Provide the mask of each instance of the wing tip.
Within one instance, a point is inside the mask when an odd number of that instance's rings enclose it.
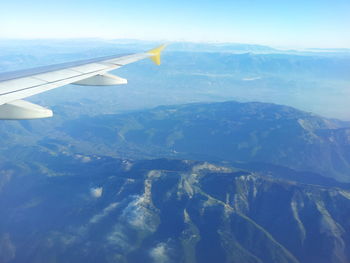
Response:
[[[164,45],[161,45],[153,49],[148,51],[147,53],[151,55],[150,59],[157,65],[160,65],[161,63],[161,52],[166,48],[167,44],[162,44]]]

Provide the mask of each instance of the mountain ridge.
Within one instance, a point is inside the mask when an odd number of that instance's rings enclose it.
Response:
[[[1,217],[0,241],[3,245],[0,260],[6,263],[15,263],[29,260],[51,262],[61,261],[74,262],[79,259],[85,262],[146,262],[181,262],[187,263],[226,262],[254,263],[267,262],[344,263],[349,260],[350,235],[348,219],[350,204],[350,192],[344,189],[302,184],[268,177],[231,167],[211,164],[207,162],[165,159],[137,161],[101,157],[73,156],[56,156],[58,162],[42,162],[51,155],[46,152],[33,163],[39,170],[23,169],[21,174],[13,173],[0,189],[0,207],[5,216]],[[29,245],[23,237],[23,232],[35,241]],[[42,231],[34,231],[40,222]],[[0,179],[6,178],[1,174]]]
[[[144,111],[117,115],[107,115],[96,117],[85,117],[66,122],[58,129],[78,141],[89,139],[98,141],[100,145],[108,146],[106,142],[115,149],[122,147],[142,153],[157,156],[163,155],[174,158],[180,158],[214,161],[219,160],[269,163],[283,166],[302,171],[309,171],[314,172],[343,181],[350,181],[347,174],[350,170],[350,143],[348,135],[350,131],[348,123],[324,118],[285,106],[263,103],[241,103],[230,101],[231,102],[189,104],[173,106],[163,106]],[[93,135],[100,134],[100,138]]]

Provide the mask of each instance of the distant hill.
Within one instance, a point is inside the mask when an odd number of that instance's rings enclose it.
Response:
[[[221,103],[204,103],[175,106],[166,106],[134,113],[93,117],[83,117],[62,123],[58,130],[71,138],[70,142],[79,147],[83,146],[90,149],[91,153],[100,150],[105,153],[128,154],[135,157],[154,156],[165,156],[177,158],[187,158],[214,161],[219,160],[268,163],[287,167],[301,171],[308,171],[317,173],[343,181],[350,181],[349,173],[350,169],[350,144],[349,137],[350,131],[348,123],[324,118],[289,107],[271,104],[253,103],[225,102]]]
[[[74,116],[74,109],[78,109],[81,105],[64,106],[56,109],[57,114],[53,119],[15,122],[1,122],[0,131],[2,135],[0,139],[2,160],[10,159],[15,155],[21,157],[21,149],[25,146],[37,145],[37,147],[57,152],[84,153],[126,158],[160,158],[165,157],[212,161],[222,161],[267,164],[290,168],[294,170],[310,172],[345,182],[349,182],[350,160],[350,143],[349,139],[350,123],[321,117],[285,106],[255,102],[251,103],[230,102],[218,103],[203,103],[172,106],[163,106],[152,109],[121,114],[94,116]]]

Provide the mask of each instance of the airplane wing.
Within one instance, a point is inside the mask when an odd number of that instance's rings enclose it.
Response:
[[[128,64],[147,58],[152,59],[155,64],[160,65],[160,57],[161,51],[165,48],[165,44],[149,51],[142,53],[127,55],[120,55],[67,63],[27,70],[5,73],[0,74],[0,119],[32,119],[52,117],[53,114],[51,110],[21,99],[56,88],[69,84],[98,86],[105,85],[113,85],[126,84],[127,80],[108,73],[109,71],[114,70]]]

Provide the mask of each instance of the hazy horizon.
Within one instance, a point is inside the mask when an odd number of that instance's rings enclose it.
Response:
[[[158,44],[156,43],[166,44],[171,48],[174,44],[178,44],[213,45],[243,45],[267,47],[278,50],[283,51],[293,50],[294,51],[315,51],[319,52],[328,51],[341,51],[350,52],[350,47],[335,47],[331,46],[327,47],[315,46],[307,46],[303,47],[297,46],[290,46],[272,45],[256,42],[247,43],[249,42],[217,41],[207,41],[175,40],[171,41],[162,39],[156,39],[148,40],[150,39],[132,38],[113,38],[91,37],[62,38],[50,38],[30,37],[26,38],[20,37],[14,37],[8,38],[0,36],[0,41],[39,41],[62,42],[69,42],[71,43],[75,41],[87,41],[91,42],[95,41],[100,43],[117,42],[117,44],[129,44],[127,43],[136,44]],[[4,43],[0,43],[0,45]]]
[[[95,92],[100,91],[104,94],[100,99],[102,105],[110,105],[103,110],[92,107],[91,112],[99,114],[144,108],[151,108],[155,106],[206,101],[223,101],[227,100],[246,101],[257,101],[287,105],[328,117],[349,120],[348,98],[349,94],[349,79],[347,71],[350,51],[341,49],[337,50],[277,50],[268,46],[237,44],[178,43],[168,46],[164,53],[162,67],[156,67],[147,61],[116,70],[116,74],[131,80],[126,89],[96,88],[84,88],[66,87],[33,97],[34,101],[40,98],[50,106],[90,99]],[[98,39],[66,40],[28,40],[0,41],[1,48],[0,72],[6,72],[65,62],[109,55],[143,51],[153,47],[157,44],[149,41],[120,40],[102,41]],[[149,79],[148,75],[158,74],[155,79]],[[90,112],[90,106],[83,108]]]

